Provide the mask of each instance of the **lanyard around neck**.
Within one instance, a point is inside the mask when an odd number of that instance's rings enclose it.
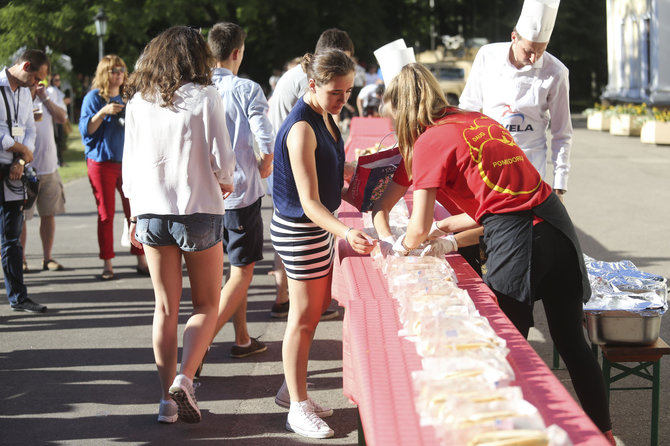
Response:
[[[14,115],[14,123],[18,124],[19,115],[20,93],[20,86],[17,92],[16,97],[15,97],[10,87],[2,87],[2,94],[5,104],[8,116],[7,115],[7,119],[8,123],[11,123],[11,114],[6,93],[5,92],[6,89],[9,89],[10,93],[12,93],[12,100],[14,107],[15,114]],[[9,125],[11,129],[11,124],[9,124]]]
[[[11,114],[6,94],[4,86],[0,91],[2,94],[4,101],[6,109],[6,119],[10,136],[13,137],[12,132]]]

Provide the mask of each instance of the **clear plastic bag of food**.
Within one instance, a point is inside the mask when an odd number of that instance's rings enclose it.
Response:
[[[506,386],[515,379],[514,373],[506,358],[507,353],[495,352],[491,351],[484,354],[478,351],[463,351],[460,355],[451,357],[427,357],[422,359],[422,370],[414,373],[424,373],[426,378],[434,379],[447,380],[459,379],[466,377],[476,377],[480,376],[497,387]]]
[[[562,443],[553,443],[550,435],[547,430],[531,429],[493,429],[473,434],[475,435],[466,442],[467,446],[560,446],[569,446]]]
[[[436,357],[459,356],[467,352],[473,355],[503,354],[502,352],[508,351],[503,344],[505,341],[499,338],[501,342],[497,342],[475,336],[465,335],[453,338],[446,342],[444,337],[440,338],[436,337],[427,337],[423,335],[426,329],[422,328],[422,335],[416,344],[417,353],[422,357]]]
[[[436,427],[437,435],[448,445],[466,445],[485,432],[498,431],[521,430],[544,432],[545,426],[542,418],[536,407],[524,400],[516,400],[510,401],[503,400],[481,403],[463,403],[455,410],[441,412]]]
[[[399,310],[399,317],[404,329],[401,335],[406,336],[421,336],[424,330],[424,324],[439,316],[448,316],[458,318],[467,318],[480,315],[471,302],[469,304],[461,301],[454,300],[447,304],[442,304],[442,308],[437,306],[432,303],[415,304],[403,307],[401,306]]]
[[[476,309],[473,302],[466,291],[445,283],[437,285],[429,282],[425,286],[420,292],[409,292],[405,289],[401,288],[396,291],[393,297],[397,300],[401,307],[421,309],[426,306],[439,310],[448,310],[450,305],[458,304],[470,306],[474,312]]]
[[[451,355],[459,351],[474,349],[506,349],[506,341],[498,336],[484,317],[476,317],[462,318],[436,313],[433,318],[424,321],[421,325],[420,339],[417,345],[417,352],[421,357]]]
[[[444,414],[459,410],[460,406],[473,403],[482,404],[497,401],[511,401],[524,399],[520,387],[513,386],[497,388],[488,386],[481,380],[470,379],[458,382],[458,386],[446,385],[439,381],[415,381],[414,386],[423,386],[415,391],[416,395],[415,399],[416,407],[424,424],[436,424]]]
[[[422,271],[426,272],[430,271],[439,272],[444,276],[446,280],[457,282],[456,275],[451,267],[445,259],[429,256],[422,257],[414,256],[399,257],[397,256],[387,256],[380,262],[382,271],[389,277],[402,273],[409,272]]]

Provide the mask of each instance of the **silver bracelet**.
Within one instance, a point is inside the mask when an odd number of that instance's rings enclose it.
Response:
[[[348,227],[348,228],[345,232],[343,237],[346,242],[347,240],[347,243],[349,243],[347,237],[349,233],[352,229],[352,227]]]

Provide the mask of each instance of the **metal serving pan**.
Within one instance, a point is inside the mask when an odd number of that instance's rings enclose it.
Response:
[[[618,310],[611,311],[596,311],[598,312],[585,311],[587,326],[587,333],[592,343],[601,345],[608,344],[647,345],[653,344],[659,338],[662,313],[652,313],[649,315],[644,315],[640,313]]]

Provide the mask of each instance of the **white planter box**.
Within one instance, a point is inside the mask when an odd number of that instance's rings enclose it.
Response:
[[[641,141],[644,143],[670,145],[670,122],[648,121],[641,127]]]
[[[610,127],[610,117],[605,115],[602,111],[598,111],[591,114],[587,117],[587,129],[601,131],[609,131]]]
[[[623,115],[612,116],[610,120],[610,134],[620,136],[639,136],[641,129],[641,124],[637,122],[636,117],[631,115],[625,114],[621,114]]]

